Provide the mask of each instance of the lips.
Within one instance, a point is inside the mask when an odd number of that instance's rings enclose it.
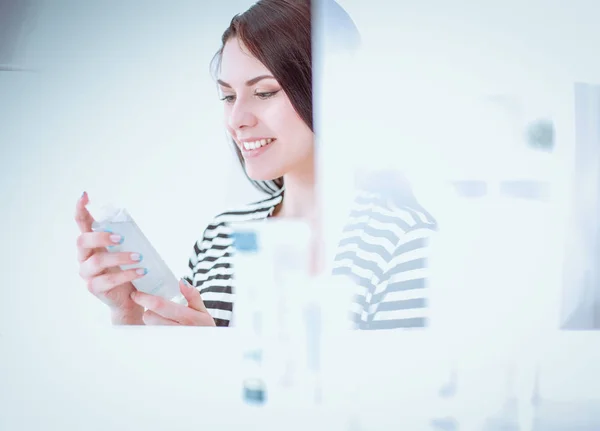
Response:
[[[262,139],[258,139],[251,141],[247,141],[241,142],[241,144],[244,150],[249,151],[255,150],[265,146],[271,143],[274,139],[272,138],[260,138]]]
[[[243,141],[239,142],[240,148],[242,155],[245,159],[249,159],[260,156],[263,153],[271,148],[272,143],[277,140],[274,138],[261,138],[251,141]]]

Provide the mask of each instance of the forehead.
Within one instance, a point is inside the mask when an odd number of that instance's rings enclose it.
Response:
[[[254,57],[238,38],[231,38],[225,45],[223,50],[219,75],[220,80],[236,85],[242,83],[259,75],[270,74],[270,71],[255,57]]]

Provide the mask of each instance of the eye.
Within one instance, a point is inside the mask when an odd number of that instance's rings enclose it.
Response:
[[[231,95],[226,95],[222,97],[221,96],[220,100],[225,102],[226,103],[233,103],[235,99],[235,96]]]
[[[256,92],[255,94],[258,98],[263,100],[266,99],[270,98],[277,94],[280,90],[276,90],[278,91],[266,92]]]

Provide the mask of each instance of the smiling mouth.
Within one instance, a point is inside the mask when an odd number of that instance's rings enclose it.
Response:
[[[269,138],[267,139],[263,139],[255,141],[247,142],[242,142],[241,144],[242,148],[246,151],[251,151],[259,149],[264,147],[276,140],[273,138]]]

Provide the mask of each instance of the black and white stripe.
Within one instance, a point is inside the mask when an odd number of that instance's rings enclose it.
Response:
[[[199,290],[205,305],[218,326],[228,326],[231,320],[234,300],[233,279],[234,274],[232,262],[233,244],[232,231],[229,225],[233,223],[265,219],[271,215],[277,205],[281,202],[283,189],[273,194],[267,199],[247,205],[239,210],[225,212],[219,215],[207,226],[201,239],[195,243],[192,255],[189,260],[190,275],[185,278]]]
[[[427,297],[426,293],[427,273],[427,252],[431,233],[436,230],[436,222],[426,211],[405,206],[399,206],[377,193],[361,192],[356,197],[350,216],[339,243],[333,271],[337,275],[345,275],[354,280],[358,291],[351,311],[353,320],[359,329],[385,329],[425,327],[427,322]]]
[[[427,321],[427,300],[426,295],[428,239],[436,227],[436,223],[424,210],[396,204],[380,194],[362,191],[357,194],[339,244],[334,263],[333,275],[350,276],[358,290],[351,314],[353,320],[359,329],[386,329],[424,327]],[[218,326],[229,326],[235,301],[234,286],[234,272],[232,264],[233,241],[230,223],[267,219],[283,198],[283,189],[272,194],[269,198],[249,205],[241,209],[220,214],[207,227],[202,238],[194,245],[194,250],[189,262],[190,274],[187,278],[200,292],[206,306]]]

